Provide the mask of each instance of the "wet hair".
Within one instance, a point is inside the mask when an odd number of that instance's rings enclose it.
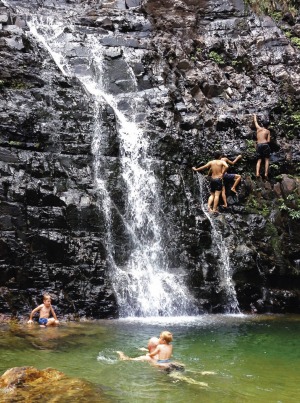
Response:
[[[222,154],[223,153],[219,150],[218,150],[214,152],[214,158],[217,159],[221,158]]]
[[[44,301],[49,298],[51,301],[51,296],[49,294],[45,293],[44,295],[43,293],[43,301]]]
[[[164,340],[168,343],[170,343],[173,339],[173,338],[172,334],[168,331],[164,331],[160,334],[160,338]]]
[[[257,116],[258,121],[261,125],[263,127],[268,127],[270,125],[270,121],[268,115],[260,115],[262,116]]]

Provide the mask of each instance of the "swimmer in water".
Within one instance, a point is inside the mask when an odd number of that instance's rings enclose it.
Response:
[[[159,342],[158,340],[158,345],[155,350],[151,353],[146,354],[153,359],[155,356],[159,356],[157,357],[155,365],[159,367],[164,369],[169,366],[171,362],[171,358],[173,350],[173,347],[171,343],[173,339],[173,335],[168,331],[163,331],[160,335]]]
[[[159,343],[159,339],[157,337],[153,337],[149,339],[147,347],[148,354],[133,358],[127,356],[121,351],[116,351],[119,356],[119,358],[122,360],[139,361],[147,361],[154,364],[158,358],[158,354],[157,356],[155,355],[152,357],[151,358],[149,354],[153,353],[153,352],[157,347]]]

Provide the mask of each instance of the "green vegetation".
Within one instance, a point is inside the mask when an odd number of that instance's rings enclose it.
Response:
[[[9,141],[9,145],[13,147],[19,147],[24,143],[17,141]]]
[[[280,203],[279,209],[282,211],[286,211],[291,219],[300,219],[300,209],[295,209],[288,206],[287,207],[286,201],[282,198],[279,199]]]
[[[243,64],[242,60],[234,59],[236,60],[232,60],[232,66],[239,66]]]
[[[10,83],[9,87],[15,89],[22,90],[27,88],[28,86],[24,82],[16,80],[14,80]]]
[[[300,38],[298,37],[291,37],[291,39],[290,39],[292,44],[298,47],[300,47]]]
[[[224,65],[225,63],[223,56],[219,54],[215,51],[210,51],[209,55],[208,55],[210,59],[217,63],[219,65]]]
[[[290,140],[297,138],[299,130],[300,122],[300,104],[288,98],[281,101],[279,105],[275,108],[280,118],[277,122],[277,131],[281,131],[283,136]]]
[[[271,13],[271,17],[277,22],[279,22],[282,18],[282,13],[277,11],[275,11]]]
[[[268,217],[270,213],[270,209],[266,203],[266,202],[261,199],[257,200],[257,195],[252,194],[249,198],[246,205],[246,208],[249,213],[260,214],[264,217]]]
[[[254,140],[246,140],[247,148],[246,152],[250,154],[252,154],[256,152],[256,144]]]
[[[202,48],[200,47],[198,47],[192,51],[189,56],[190,60],[194,62],[198,60],[201,60],[202,54]]]
[[[266,225],[266,227],[265,231],[267,236],[270,237],[270,242],[273,249],[277,254],[279,250],[280,252],[281,247],[281,243],[279,235],[277,230],[275,226],[269,220]]]
[[[298,0],[277,0],[276,2],[272,0],[245,0],[245,4],[247,4],[255,13],[259,14],[263,14],[270,15],[276,21],[281,18],[281,12],[289,12],[293,15],[297,15],[298,11],[299,3],[298,5]]]
[[[280,197],[279,201],[280,205],[279,204],[279,209],[282,211],[286,211],[288,215],[291,219],[300,219],[300,198],[297,192],[297,190],[293,191],[295,192],[289,194],[285,199]]]

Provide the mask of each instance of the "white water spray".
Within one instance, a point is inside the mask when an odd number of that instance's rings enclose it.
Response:
[[[106,239],[109,262],[113,285],[118,301],[121,316],[164,316],[185,315],[189,313],[195,313],[192,300],[185,285],[186,272],[176,269],[176,275],[169,266],[164,249],[164,244],[161,233],[162,221],[159,214],[160,209],[159,186],[152,169],[153,160],[148,156],[148,140],[142,129],[137,125],[135,107],[140,101],[138,92],[123,93],[117,96],[110,94],[106,91],[106,79],[103,67],[104,59],[104,49],[100,42],[99,35],[89,34],[85,39],[84,44],[86,53],[84,65],[79,72],[68,60],[68,41],[69,36],[66,32],[76,29],[69,26],[67,31],[64,23],[50,18],[39,18],[33,17],[29,23],[31,32],[46,48],[64,75],[74,76],[78,78],[94,100],[95,110],[95,117],[93,146],[95,181],[101,204],[100,208],[104,211],[106,219]],[[108,183],[103,175],[101,148],[102,138],[101,122],[99,118],[101,109],[108,105],[112,108],[117,119],[117,126],[120,143],[120,172],[126,187],[124,193],[126,208],[125,213],[121,214],[112,199]],[[112,210],[120,216],[126,230],[131,239],[131,249],[127,261],[121,264],[116,264],[113,232],[112,225]],[[131,106],[132,116],[126,116],[119,108],[119,101],[124,100]],[[127,64],[126,56],[127,48],[121,48]],[[136,88],[136,83],[133,79],[131,88]],[[132,77],[131,69],[127,76]]]
[[[228,313],[240,313],[239,306],[231,274],[232,272],[230,262],[229,253],[224,240],[222,236],[221,232],[217,227],[214,219],[207,209],[204,203],[203,191],[204,181],[204,176],[198,173],[197,178],[199,186],[201,207],[203,212],[206,216],[210,222],[212,230],[212,238],[214,250],[218,252],[220,288],[226,293],[227,301],[227,307]]]

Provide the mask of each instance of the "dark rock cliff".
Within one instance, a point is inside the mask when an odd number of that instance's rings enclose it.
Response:
[[[132,84],[122,56],[123,47],[142,52],[141,62],[132,61],[131,66],[143,103],[140,107],[139,118],[150,141],[149,155],[153,162],[153,169],[160,183],[160,211],[163,237],[170,267],[186,270],[191,295],[197,299],[200,312],[224,312],[226,303],[219,276],[220,257],[216,250],[210,221],[202,211],[198,181],[190,167],[207,162],[218,148],[231,159],[242,153],[243,158],[233,169],[242,176],[238,199],[227,188],[229,207],[212,220],[227,247],[233,281],[241,310],[256,312],[300,312],[299,198],[300,194],[299,170],[300,76],[300,18],[278,9],[275,20],[270,16],[256,15],[241,0],[216,1],[165,1],[147,0],[89,1],[71,0],[66,1],[28,1],[26,7],[18,0],[0,6],[0,55],[2,68],[0,74],[0,182],[0,271],[0,311],[17,315],[27,313],[39,300],[42,292],[49,291],[53,296],[59,313],[74,316],[111,317],[119,315],[105,245],[106,226],[100,197],[95,188],[92,147],[94,124],[94,109],[89,95],[77,79],[64,76],[43,46],[28,32],[27,19],[31,12],[65,14],[75,24],[80,40],[69,49],[69,58],[77,71],[84,68],[84,38],[91,31],[104,35],[102,41],[107,50],[105,68],[110,78],[107,87],[112,94],[130,93]],[[102,131],[106,140],[102,147],[107,174],[111,182],[111,194],[118,211],[124,211],[122,184],[118,177],[119,143],[114,112],[108,107],[101,110]],[[255,179],[255,160],[253,113],[257,113],[261,125],[269,123],[272,153],[269,180]],[[114,218],[114,235],[117,257],[125,262],[130,242],[120,218],[117,214]],[[123,109],[130,114],[130,107],[124,102]]]

